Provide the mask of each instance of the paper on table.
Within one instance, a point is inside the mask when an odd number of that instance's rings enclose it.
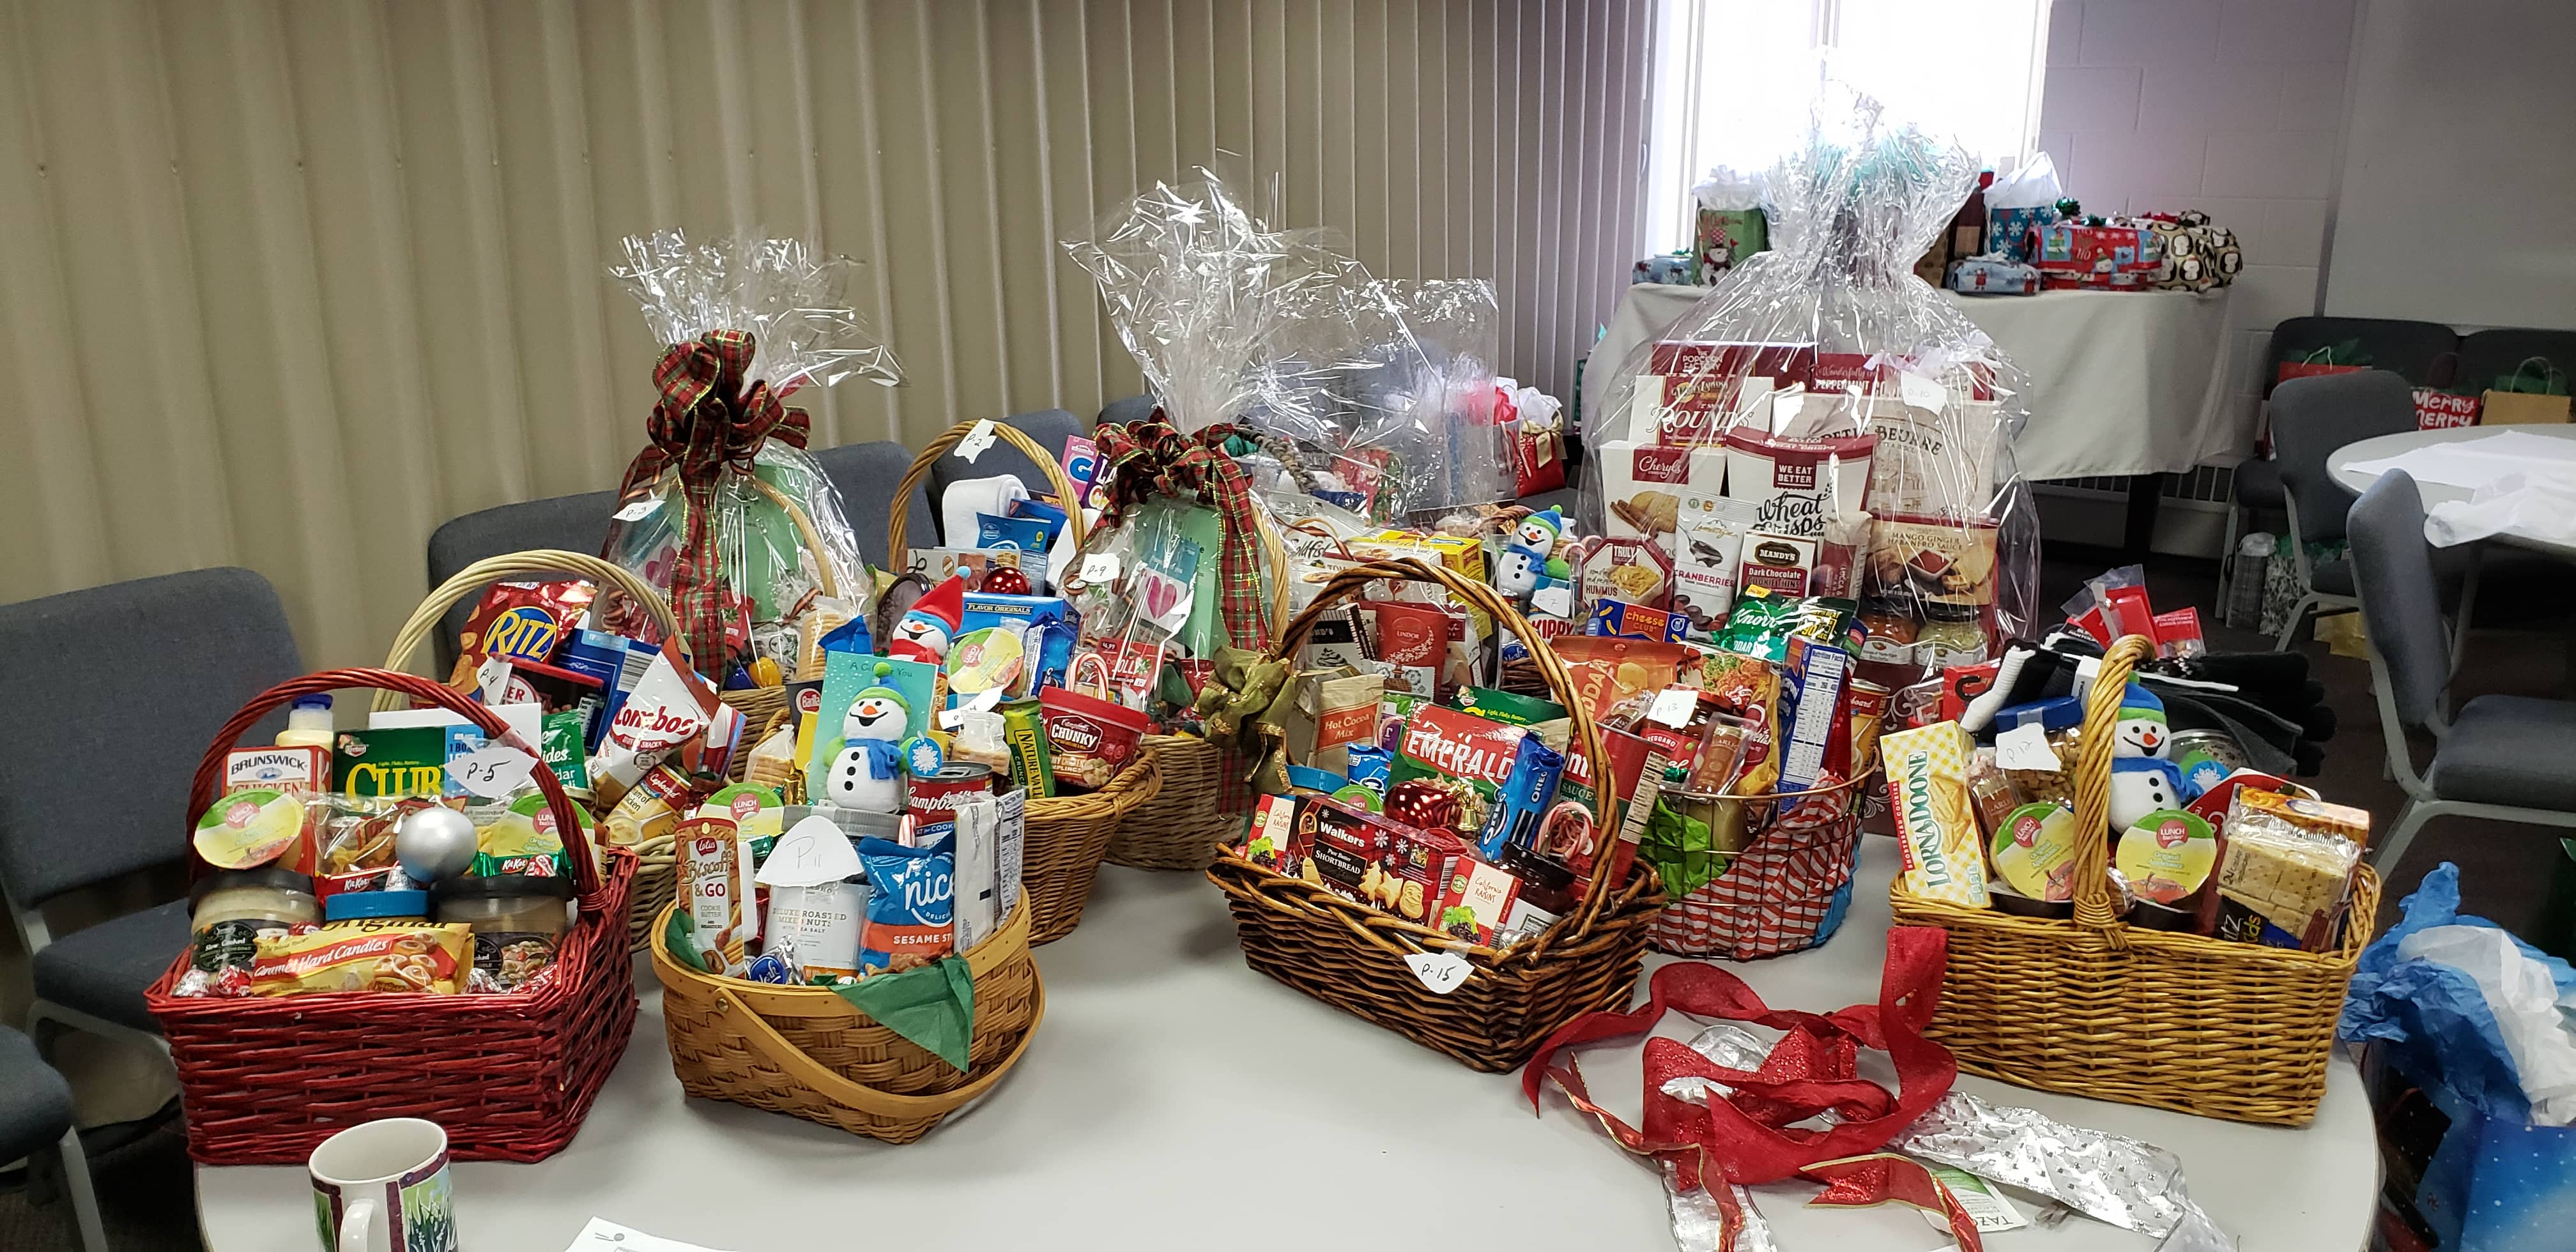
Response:
[[[2424,531],[2428,541],[2438,547],[2451,547],[2508,532],[2521,537],[2576,547],[2576,488],[2533,485],[2516,473],[2476,490],[2468,501],[2446,501],[2430,506]]]
[[[715,1252],[703,1246],[652,1236],[594,1216],[567,1248],[565,1252]]]
[[[2427,445],[2389,457],[2350,463],[2347,470],[2375,478],[2392,470],[2404,470],[2417,480],[2473,489],[2489,486],[2508,476],[2520,475],[2530,482],[2576,491],[2576,441],[2511,430],[2473,439]]]

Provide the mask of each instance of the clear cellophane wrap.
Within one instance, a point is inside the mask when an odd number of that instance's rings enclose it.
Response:
[[[806,415],[781,403],[801,387],[826,387],[853,377],[892,386],[900,377],[892,351],[871,336],[841,294],[852,261],[818,255],[801,241],[749,234],[696,243],[677,230],[626,238],[624,263],[610,270],[635,296],[654,335],[669,346],[655,369],[658,402],[648,424],[649,443],[627,472],[602,555],[636,572],[672,600],[700,670],[715,679],[756,655],[773,657],[793,676],[797,621],[830,586],[852,615],[865,614],[876,592],[837,490],[806,448]],[[626,612],[611,605],[612,626]]]
[[[1677,506],[1693,495],[1739,500],[1757,512],[1751,530],[1820,544],[1814,593],[1854,596],[1880,615],[1873,648],[1882,678],[1904,682],[1983,655],[1965,645],[1970,622],[1986,654],[2033,623],[2040,532],[2033,500],[2014,463],[2011,440],[2028,417],[2026,378],[1946,297],[1911,272],[1973,187],[1979,166],[1959,147],[1886,117],[1876,103],[1829,82],[1814,108],[1806,141],[1764,176],[1773,250],[1740,261],[1686,315],[1621,361],[1599,407],[1583,414],[1589,466],[1581,506],[1591,534],[1654,540],[1673,558],[1691,554]],[[1767,551],[1806,553],[1797,543]]]

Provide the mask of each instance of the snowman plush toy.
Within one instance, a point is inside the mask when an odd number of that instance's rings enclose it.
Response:
[[[906,804],[906,787],[903,775],[903,745],[908,733],[910,709],[902,693],[882,682],[892,667],[881,662],[877,670],[877,682],[856,694],[843,720],[843,746],[830,765],[824,792],[833,807],[880,813],[899,813]]]
[[[2122,832],[2156,811],[2181,808],[2195,797],[2176,765],[2168,759],[2171,733],[2163,703],[2155,694],[2133,682],[2126,687],[2115,725],[2109,804],[2109,824],[2114,833]]]
[[[1493,579],[1495,589],[1516,603],[1530,595],[1535,589],[1546,560],[1544,554],[1520,544],[1511,544],[1496,558]]]

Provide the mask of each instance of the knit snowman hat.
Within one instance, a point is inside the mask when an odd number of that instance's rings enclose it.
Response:
[[[1564,524],[1562,514],[1558,508],[1552,506],[1548,509],[1530,514],[1522,519],[1521,525],[1535,524],[1545,528],[1551,541],[1562,536]]]
[[[885,680],[893,671],[893,665],[886,661],[879,661],[874,668],[871,684],[858,692],[852,701],[853,706],[860,702],[873,699],[888,701],[903,709],[908,716],[910,712],[909,701],[900,690],[888,684]]]

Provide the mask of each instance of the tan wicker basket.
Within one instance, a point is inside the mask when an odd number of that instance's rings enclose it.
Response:
[[[1093,793],[1029,799],[1025,808],[1026,830],[1023,859],[1023,888],[1030,902],[1029,942],[1035,946],[1062,938],[1077,926],[1112,835],[1127,812],[1153,798],[1162,787],[1155,753],[1145,751],[1107,786]],[[889,560],[900,561],[907,551],[906,506],[927,479],[933,464],[975,429],[972,422],[958,424],[932,440],[916,458],[893,494],[889,525]],[[993,432],[1041,466],[1059,500],[1078,500],[1078,495],[1052,454],[1014,427],[995,422]],[[1077,547],[1086,535],[1077,509],[1070,509],[1068,519]]]
[[[659,921],[652,929],[653,968],[665,990],[662,1009],[674,1070],[688,1094],[787,1114],[893,1144],[917,1140],[949,1114],[990,1090],[1025,1054],[1044,1012],[1043,988],[1028,946],[1030,909],[1023,905],[1000,931],[964,955],[974,979],[974,1020],[969,1069],[963,1073],[890,1029],[876,1023],[829,989],[768,984],[712,975],[681,965],[669,955]]]
[[[2114,722],[2132,666],[2155,652],[2148,640],[2129,635],[2111,647],[2090,690],[2076,768],[2078,837],[2074,919],[2037,919],[1919,899],[1903,891],[1902,876],[1889,886],[1895,925],[1937,926],[1947,931],[1949,958],[1940,1007],[1927,1033],[1952,1048],[1960,1070],[2028,1087],[2242,1121],[2297,1125],[2310,1121],[2323,1094],[2336,1023],[2357,958],[2371,936],[2379,894],[2379,879],[2366,863],[2358,871],[2340,945],[2324,953],[2308,953],[2129,925],[2119,918],[2109,883],[2108,797]]]
[[[1317,884],[1254,865],[1229,851],[1218,856],[1206,873],[1227,896],[1248,965],[1284,983],[1486,1072],[1501,1072],[1523,1064],[1551,1032],[1585,1012],[1627,1006],[1652,924],[1666,901],[1657,875],[1636,863],[1625,882],[1606,882],[1611,855],[1598,856],[1585,899],[1573,914],[1531,939],[1500,949],[1478,945],[1342,898]],[[1409,557],[1352,567],[1332,577],[1305,612],[1288,624],[1272,653],[1280,657],[1296,647],[1324,610],[1385,579],[1438,583],[1519,633],[1529,629],[1518,613],[1488,586]],[[1570,748],[1605,763],[1600,732],[1553,651],[1541,649],[1539,664],[1558,700],[1568,708],[1573,725]],[[1405,960],[1409,955],[1446,952],[1461,956],[1473,969],[1446,996],[1428,990]],[[1605,800],[1596,828],[1617,830],[1617,799]]]
[[[1144,745],[1157,756],[1163,780],[1158,796],[1136,806],[1116,828],[1105,856],[1110,863],[1139,869],[1199,871],[1210,865],[1221,845],[1233,841],[1245,825],[1245,805],[1227,803],[1229,794],[1248,791],[1243,760],[1194,735],[1146,735]]]
[[[398,633],[384,667],[402,671],[419,659],[439,628],[447,610],[492,582],[510,578],[549,574],[571,574],[615,589],[640,604],[685,658],[689,647],[666,600],[634,574],[602,558],[564,550],[538,549],[490,557],[467,566],[427,595]],[[668,834],[632,847],[640,862],[628,896],[627,929],[631,951],[643,951],[654,919],[677,894],[673,840]],[[373,707],[381,712],[399,707],[404,699],[394,691],[378,690]],[[738,763],[748,755],[747,749],[735,756]]]

